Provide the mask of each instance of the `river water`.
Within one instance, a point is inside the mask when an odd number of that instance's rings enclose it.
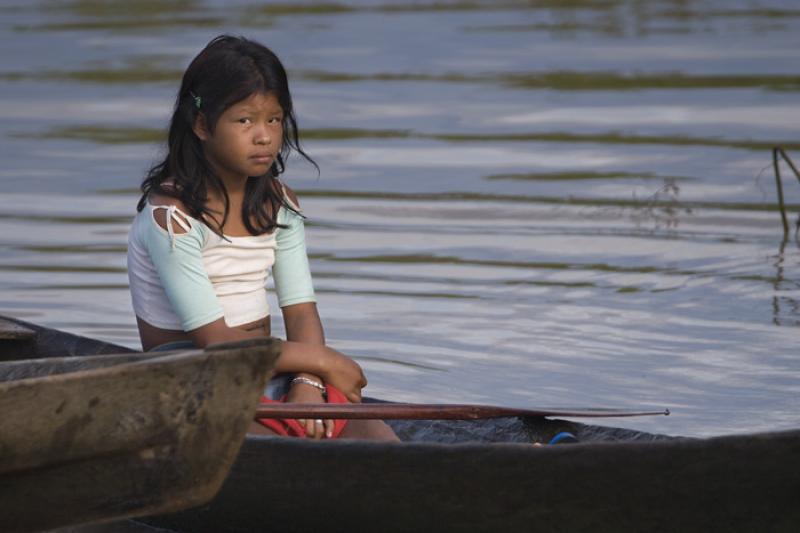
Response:
[[[328,2],[114,1],[3,1],[0,7],[0,158],[0,313],[134,347],[139,345],[127,289],[125,242],[143,172],[157,157],[181,71],[209,39],[220,33],[243,34],[271,46],[287,65],[305,147],[321,167],[320,176],[305,162],[293,159],[284,178],[297,190],[309,220],[307,235],[320,308],[330,344],[354,356],[368,372],[368,395],[399,401],[474,402],[523,406],[669,407],[673,416],[607,422],[660,433],[702,436],[800,427],[800,248],[793,235],[784,240],[770,149],[779,144],[800,161],[800,7],[792,0],[711,0],[437,1],[361,0]],[[784,165],[782,182],[791,225],[800,214],[800,182]]]

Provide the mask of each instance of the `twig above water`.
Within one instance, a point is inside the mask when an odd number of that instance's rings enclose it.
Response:
[[[800,173],[789,156],[782,147],[773,147],[773,165],[775,173],[778,201],[785,237],[789,234],[789,227],[784,200],[782,182],[780,172],[779,158],[783,158],[800,182]],[[797,225],[800,230],[800,218]]]

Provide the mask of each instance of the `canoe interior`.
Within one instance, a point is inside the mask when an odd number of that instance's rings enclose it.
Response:
[[[535,447],[525,444],[475,444],[446,445],[430,443],[389,444],[349,441],[321,443],[265,437],[248,438],[220,493],[210,504],[176,514],[145,519],[145,523],[184,532],[241,531],[362,531],[367,524],[370,531],[664,531],[797,531],[800,515],[797,497],[800,492],[800,431],[786,433],[652,442],[606,443]]]
[[[259,398],[280,351],[280,341],[265,339],[208,349],[149,354],[133,353],[48,358],[0,362],[0,412],[5,413],[0,432],[0,532],[34,531],[179,510],[207,502],[215,495],[234,461],[251,421]],[[44,337],[59,342],[59,346],[90,346],[93,355],[112,351],[111,346],[93,345],[87,340],[46,331]],[[34,350],[25,355],[43,355]]]

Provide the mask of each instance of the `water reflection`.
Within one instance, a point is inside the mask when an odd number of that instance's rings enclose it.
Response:
[[[785,255],[787,244],[795,244],[787,237],[782,240],[777,255],[774,257],[775,261],[774,265],[776,270],[773,283],[773,323],[778,326],[787,326],[800,327],[800,282],[794,279],[785,277]],[[800,248],[800,241],[796,241],[797,247]]]

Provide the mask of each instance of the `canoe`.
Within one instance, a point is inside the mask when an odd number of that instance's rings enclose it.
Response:
[[[175,511],[207,503],[218,491],[238,453],[262,391],[279,354],[280,343],[269,339],[222,346],[211,349],[143,354],[44,329],[5,320],[0,330],[13,331],[14,337],[3,349],[7,359],[13,357],[12,346],[23,359],[0,362],[0,499],[0,532],[25,532]],[[91,353],[104,355],[77,356],[71,351],[89,346]],[[35,351],[37,343],[51,342],[50,350]],[[64,357],[37,358],[62,352]]]
[[[708,439],[678,438],[560,420],[536,418],[513,418],[483,421],[391,421],[403,444],[351,441],[320,442],[248,435],[219,493],[207,504],[183,511],[139,519],[145,524],[182,532],[354,530],[389,531],[617,531],[795,531],[800,523],[800,431],[727,436]],[[533,447],[531,441],[547,441],[553,434],[566,430],[578,435],[580,444]],[[47,332],[53,343],[62,335],[66,346],[78,344],[68,333]]]

